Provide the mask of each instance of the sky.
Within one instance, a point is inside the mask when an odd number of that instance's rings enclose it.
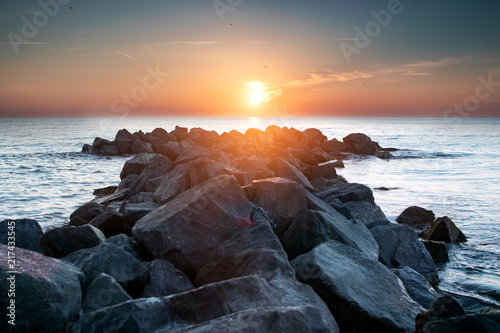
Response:
[[[500,5],[499,1],[429,0],[331,0],[327,1],[259,0],[18,0],[0,2],[0,117],[66,117],[97,116],[111,117],[172,116],[372,116],[500,117]]]

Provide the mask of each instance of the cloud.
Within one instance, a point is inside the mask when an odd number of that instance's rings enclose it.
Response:
[[[119,54],[124,56],[128,58],[136,61],[140,61],[140,60],[132,56],[122,52],[118,51],[115,51]]]
[[[349,81],[357,79],[374,77],[372,73],[364,73],[359,71],[347,72],[340,73],[333,70],[326,70],[323,72],[317,72],[309,73],[307,78],[303,79],[295,80],[288,83],[291,86],[314,86],[323,84],[331,82],[342,82]]]

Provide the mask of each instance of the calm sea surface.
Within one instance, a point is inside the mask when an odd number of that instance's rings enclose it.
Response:
[[[339,171],[348,181],[366,184],[372,188],[381,187],[398,188],[390,191],[374,191],[376,201],[392,222],[408,206],[417,205],[430,209],[438,216],[448,215],[470,239],[466,244],[452,246],[451,261],[440,269],[440,290],[479,300],[486,305],[500,306],[500,119],[487,118],[455,120],[436,118],[122,118],[116,119],[76,118],[0,119],[0,220],[8,218],[34,218],[46,229],[64,224],[73,210],[93,198],[92,189],[120,183],[119,175],[126,158],[120,157],[107,158],[80,154],[83,143],[91,143],[96,136],[112,139],[119,129],[151,131],[160,126],[170,131],[177,125],[215,130],[220,133],[234,129],[242,132],[251,127],[263,129],[272,124],[291,127],[301,130],[312,127],[318,128],[329,138],[341,139],[349,133],[363,132],[385,147],[400,147],[395,159],[383,160],[372,157],[346,161],[346,168]],[[471,302],[471,310],[479,310],[478,305]]]

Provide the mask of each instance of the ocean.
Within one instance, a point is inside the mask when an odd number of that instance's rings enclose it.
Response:
[[[84,143],[92,143],[96,136],[112,140],[119,129],[126,128],[131,132],[139,130],[147,132],[161,126],[170,132],[175,126],[196,127],[222,132],[235,129],[243,132],[250,127],[263,129],[272,124],[300,129],[319,128],[329,139],[336,138],[340,140],[349,133],[363,132],[383,146],[399,148],[393,159],[383,160],[373,157],[366,157],[345,161],[346,168],[337,171],[349,181],[365,184],[374,189],[375,200],[392,222],[408,206],[417,205],[433,211],[437,216],[449,216],[468,237],[468,243],[451,246],[449,263],[439,267],[440,282],[437,288],[461,298],[471,311],[478,311],[485,307],[500,307],[500,118],[468,118],[462,119],[424,118],[252,118],[30,118],[0,119],[0,219],[32,218],[37,220],[44,230],[63,225],[75,209],[93,198],[93,189],[118,184],[120,171],[127,157],[99,157],[79,153]],[[389,191],[375,190],[379,187],[388,187]]]

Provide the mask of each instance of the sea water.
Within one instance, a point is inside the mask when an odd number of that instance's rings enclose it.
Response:
[[[75,209],[93,198],[93,189],[118,184],[120,171],[128,157],[100,157],[80,153],[83,144],[92,142],[97,136],[112,140],[119,129],[126,128],[132,132],[139,130],[147,132],[159,127],[171,131],[177,126],[200,127],[221,133],[235,129],[242,132],[251,127],[263,129],[272,124],[300,129],[319,128],[329,139],[336,138],[340,140],[349,133],[363,132],[384,147],[400,148],[389,161],[371,157],[363,157],[345,161],[346,168],[337,171],[348,180],[368,185],[373,189],[376,202],[382,209],[389,220],[393,221],[408,206],[417,205],[431,210],[438,216],[449,216],[468,237],[468,243],[451,246],[449,263],[439,268],[441,281],[437,288],[468,300],[471,296],[471,311],[490,306],[500,307],[500,119],[488,118],[449,119],[435,118],[116,118],[112,119],[92,118],[19,118],[15,119],[0,119],[0,219],[29,218],[36,219],[44,230],[63,225]],[[384,186],[390,191],[376,190]]]

